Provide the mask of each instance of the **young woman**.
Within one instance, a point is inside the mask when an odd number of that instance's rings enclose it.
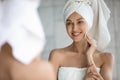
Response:
[[[49,63],[40,59],[40,55],[43,49],[45,41],[44,33],[42,27],[42,26],[39,20],[39,16],[37,14],[37,8],[39,3],[38,1],[40,0],[0,0],[0,80],[55,80],[55,77],[52,65]]]
[[[109,18],[110,12],[103,0],[68,0],[68,1],[65,6],[64,11],[64,20],[66,25],[66,29],[68,34],[73,41],[74,42],[70,45],[64,48],[58,49],[54,49],[51,53],[49,59],[52,64],[53,64],[56,75],[56,80],[112,80],[113,59],[113,55],[111,53],[107,52],[104,51],[104,49],[108,43],[109,43],[110,39],[109,33],[107,27],[107,22]]]

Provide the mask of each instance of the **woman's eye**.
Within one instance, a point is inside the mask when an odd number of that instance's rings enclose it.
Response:
[[[73,24],[69,22],[65,24],[68,26],[70,25]]]
[[[78,24],[82,24],[84,22],[82,21],[78,21]]]

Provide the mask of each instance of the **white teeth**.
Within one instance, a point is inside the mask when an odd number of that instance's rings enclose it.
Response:
[[[78,36],[80,33],[73,33],[74,36]]]

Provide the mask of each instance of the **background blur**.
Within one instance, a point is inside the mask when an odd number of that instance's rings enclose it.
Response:
[[[57,48],[64,47],[70,44],[71,43],[71,39],[67,36],[65,26],[63,20],[62,12],[63,8],[64,5],[66,0],[42,0],[41,3],[41,5],[39,9],[38,8],[40,15],[41,19],[44,29],[46,36],[46,45],[43,53],[42,56],[43,59],[48,60],[49,55],[51,50],[55,48]],[[108,23],[108,27],[111,35],[111,42],[109,46],[108,47],[108,51],[114,54],[115,58],[115,64],[113,76],[113,80],[120,80],[120,41],[119,43],[120,39],[120,11],[119,7],[120,9],[120,0],[105,0],[106,4],[107,4],[111,11],[111,17]]]

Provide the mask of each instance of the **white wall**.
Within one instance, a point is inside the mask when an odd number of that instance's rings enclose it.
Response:
[[[58,48],[63,47],[70,44],[71,40],[67,35],[65,30],[65,26],[63,20],[62,12],[63,8],[64,5],[66,0],[42,0],[41,5],[39,9],[39,11],[42,23],[43,23],[44,29],[46,36],[47,41],[44,51],[42,55],[42,58],[47,60],[49,56],[50,51],[55,48]],[[120,41],[119,43],[120,39],[120,30],[119,32],[120,28],[119,24],[120,22],[120,0],[105,0],[105,1],[107,4],[111,11],[111,17],[108,24],[109,31],[110,29],[111,39],[112,39],[110,45],[108,47],[108,51],[109,51],[115,55],[115,66],[114,71],[113,75],[114,73],[114,79],[112,80],[120,80],[120,67],[119,69],[120,65],[120,48],[119,50],[120,46]]]

